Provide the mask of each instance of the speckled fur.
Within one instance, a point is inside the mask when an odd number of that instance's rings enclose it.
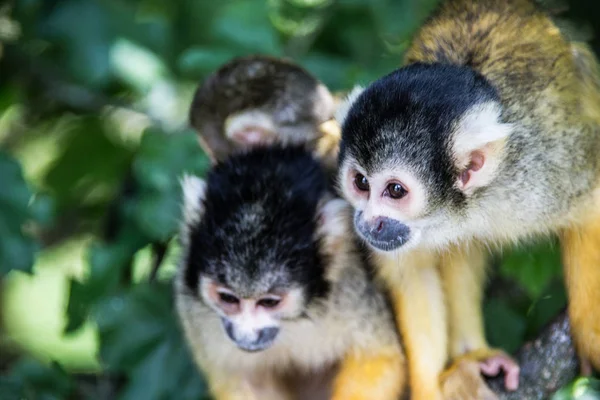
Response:
[[[600,240],[598,235],[600,222],[600,91],[597,60],[583,43],[569,43],[548,17],[527,0],[445,0],[416,35],[405,56],[406,66],[368,86],[355,100],[343,122],[340,155],[340,185],[349,187],[347,175],[352,167],[368,175],[399,169],[419,178],[428,188],[423,214],[407,218],[407,222],[420,230],[421,250],[442,254],[441,258],[419,268],[439,268],[445,285],[449,284],[445,275],[454,275],[454,298],[446,297],[444,307],[449,310],[450,346],[468,352],[478,348],[486,349],[481,313],[482,259],[452,261],[451,254],[462,254],[471,247],[478,248],[481,242],[490,247],[520,241],[534,236],[555,233],[561,234],[569,294],[572,329],[582,361],[600,368],[600,289]],[[479,108],[483,103],[498,104],[502,111],[498,123],[510,125],[510,133],[505,139],[492,143],[499,150],[493,154],[493,174],[481,185],[468,192],[459,190],[460,170],[454,150],[457,123],[467,114]],[[398,315],[409,358],[411,385],[423,399],[443,398],[433,371],[447,361],[435,355],[421,359],[431,346],[428,342],[445,340],[440,335],[412,328],[416,317],[433,324],[440,313],[431,312],[433,301],[423,301],[423,306],[411,314]],[[412,287],[398,272],[398,253],[387,255],[382,271],[401,306],[424,299],[406,299],[401,288]],[[414,248],[407,246],[402,258],[410,262]],[[461,277],[451,264],[462,267]],[[344,194],[351,200],[351,189],[346,189]],[[468,289],[462,282],[475,282]]]
[[[306,142],[309,146],[319,146],[319,139],[328,133],[320,130],[320,125],[333,117],[335,105],[334,100],[327,88],[303,68],[288,60],[259,55],[233,59],[225,64],[201,83],[196,91],[189,113],[190,123],[198,132],[213,156],[218,160],[223,160],[232,153],[241,150],[224,136],[225,122],[228,117],[250,111],[257,111],[271,118],[281,142],[290,143]]]
[[[217,398],[252,398],[248,388],[257,382],[272,386],[276,394],[254,394],[257,399],[313,398],[314,393],[305,397],[293,396],[278,387],[282,375],[308,374],[313,382],[336,366],[347,354],[375,354],[382,349],[396,357],[395,363],[402,366],[404,361],[392,314],[385,295],[371,278],[364,250],[352,234],[345,214],[351,210],[345,206],[329,224],[346,240],[336,241],[334,249],[326,237],[319,237],[316,224],[320,206],[330,198],[326,178],[320,167],[310,154],[298,147],[282,148],[275,146],[238,155],[215,167],[208,175],[206,187],[202,189],[200,207],[186,205],[186,220],[182,225],[184,250],[176,282],[176,304],[186,337],[197,363],[207,376]],[[306,293],[304,311],[299,318],[282,321],[281,332],[273,346],[262,352],[248,353],[241,350],[225,335],[218,315],[199,297],[199,281],[204,275],[212,277],[249,296],[262,291],[274,284],[286,287],[302,287]],[[227,380],[228,389],[220,389],[219,381]],[[186,193],[186,202],[191,201],[192,186]],[[400,384],[405,379],[399,375],[395,380]],[[234,397],[236,392],[247,393],[241,397]]]
[[[595,61],[583,44],[574,45],[567,42],[549,18],[527,0],[494,1],[490,0],[477,1],[453,0],[445,3],[418,34],[406,55],[406,62],[448,63],[468,66],[483,75],[497,91],[503,108],[503,120],[516,124],[516,128],[509,138],[503,163],[496,180],[471,201],[485,210],[491,222],[502,220],[492,238],[498,233],[501,241],[536,233],[547,233],[567,225],[578,215],[573,213],[589,196],[597,184],[599,171],[597,160],[600,148],[600,104],[596,79],[592,78],[597,73]]]

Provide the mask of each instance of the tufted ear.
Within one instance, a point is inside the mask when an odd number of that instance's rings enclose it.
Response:
[[[339,124],[341,126],[345,120],[350,109],[354,103],[358,98],[363,91],[365,91],[363,87],[359,85],[355,85],[351,92],[347,95],[344,100],[340,102],[335,113],[335,118]]]
[[[277,140],[276,128],[271,115],[259,110],[248,110],[231,115],[225,120],[225,134],[228,139],[236,143],[244,149],[247,149],[260,144],[270,144]]]
[[[340,248],[348,238],[348,233],[351,228],[349,224],[351,208],[348,202],[339,198],[328,199],[323,201],[319,208],[318,215],[318,221],[317,234],[323,242],[325,248],[328,252],[333,254],[338,252]]]
[[[183,218],[181,226],[182,236],[187,236],[189,226],[197,223],[201,220],[204,210],[203,203],[206,193],[206,185],[205,181],[195,176],[186,174],[182,177],[180,182],[183,194]]]
[[[486,186],[494,178],[503,156],[505,143],[512,131],[512,125],[500,121],[501,106],[493,101],[475,106],[463,115],[455,128],[453,133],[452,150],[456,165],[460,172],[457,182],[457,186],[468,194],[478,187]]]

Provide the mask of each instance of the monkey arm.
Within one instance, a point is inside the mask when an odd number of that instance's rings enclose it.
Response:
[[[449,321],[449,348],[451,365],[444,373],[441,378],[445,399],[460,398],[466,399],[476,396],[475,398],[494,398],[481,376],[479,372],[489,376],[504,370],[506,376],[505,381],[506,387],[514,390],[518,387],[519,368],[512,358],[500,350],[490,349],[485,338],[482,310],[483,291],[487,261],[487,250],[473,242],[463,247],[453,246],[442,254],[440,271],[445,287]]]
[[[600,217],[597,213],[580,226],[565,230],[561,236],[561,242],[565,273],[565,279],[569,302],[569,313],[571,324],[571,332],[581,361],[582,373],[589,376],[592,367],[600,371]]]
[[[411,392],[411,400],[436,400],[442,398],[438,380],[447,360],[447,337],[446,314],[442,284],[439,276],[437,255],[432,253],[427,254],[412,252],[403,257],[399,261],[382,257],[379,263],[384,280],[388,284],[392,299],[397,322],[399,330],[402,334],[409,365],[409,377]]]
[[[399,346],[382,346],[381,348],[353,349],[341,362],[340,369],[334,381],[333,386],[332,400],[398,400],[406,388],[406,374],[405,359]]]
[[[442,255],[440,271],[445,291],[448,310],[449,340],[449,350],[451,360],[470,351],[484,349],[488,347],[485,337],[482,313],[482,306],[483,290],[487,260],[487,252],[482,248],[474,244],[469,244],[468,249],[464,248],[453,247]]]

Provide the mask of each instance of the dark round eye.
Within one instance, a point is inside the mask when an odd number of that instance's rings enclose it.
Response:
[[[405,197],[408,193],[408,192],[401,184],[397,183],[390,183],[387,187],[387,191],[390,197],[394,199],[399,199]]]
[[[217,295],[219,295],[219,299],[224,303],[231,304],[237,304],[239,303],[239,299],[233,295],[228,293],[222,292],[221,292]]]
[[[369,183],[367,179],[363,174],[357,173],[354,179],[354,183],[356,187],[359,191],[369,191]]]
[[[265,308],[273,308],[279,305],[281,301],[280,299],[272,298],[265,298],[258,300],[257,305],[258,305]]]

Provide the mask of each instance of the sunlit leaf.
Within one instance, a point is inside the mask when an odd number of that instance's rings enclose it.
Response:
[[[600,380],[592,378],[583,377],[577,379],[570,385],[561,389],[552,396],[551,400],[595,400],[600,398]]]
[[[112,68],[114,69],[115,74],[137,90],[143,93],[147,92],[155,83],[168,76],[167,68],[157,56],[148,50],[136,44],[125,39],[119,39],[112,45],[110,55]]]

